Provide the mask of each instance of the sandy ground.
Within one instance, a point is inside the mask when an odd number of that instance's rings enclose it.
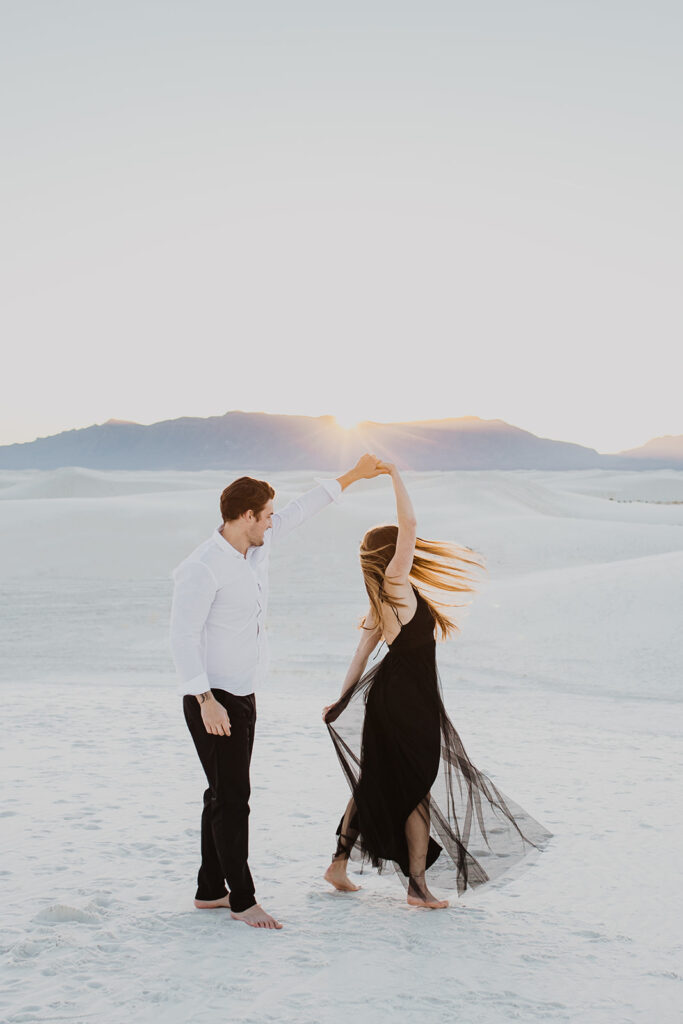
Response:
[[[678,1022],[681,999],[680,799],[683,531],[683,473],[465,472],[408,475],[422,535],[456,540],[485,554],[489,572],[471,606],[461,612],[462,633],[438,651],[447,707],[473,761],[555,834],[549,849],[517,875],[467,894],[443,913],[410,910],[395,876],[364,872],[358,895],[335,894],[321,881],[347,791],[319,712],[336,694],[357,638],[354,625],[364,603],[355,547],[365,527],[393,516],[388,480],[364,483],[284,542],[272,558],[270,624],[273,670],[257,699],[259,716],[252,774],[251,861],[259,899],[286,924],[280,933],[253,932],[220,911],[200,912],[192,908],[203,776],[183,720],[167,646],[170,569],[217,524],[217,494],[234,474],[58,472],[0,473],[2,757],[1,966],[0,1020],[17,1022],[231,1022],[452,1021],[493,1024],[511,1021]],[[311,485],[309,474],[273,474],[279,503]]]

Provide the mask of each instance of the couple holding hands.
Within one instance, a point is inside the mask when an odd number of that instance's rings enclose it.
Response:
[[[264,481],[242,476],[224,489],[220,501],[222,524],[174,570],[171,641],[185,718],[207,778],[201,825],[201,858],[195,904],[199,908],[229,907],[232,917],[254,927],[278,929],[283,926],[257,903],[248,861],[249,773],[256,717],[255,692],[267,672],[268,654],[265,626],[270,548],[336,499],[355,481],[389,475],[395,494],[397,524],[371,527],[360,542],[360,561],[368,602],[359,642],[336,702],[325,707],[322,714],[350,789],[350,798],[338,825],[336,848],[324,878],[339,891],[358,891],[346,872],[349,859],[368,860],[381,871],[389,863],[404,884],[409,905],[442,910],[449,902],[432,894],[431,885],[463,892],[503,873],[532,850],[543,848],[551,834],[506,796],[470,761],[444,706],[436,661],[436,634],[445,639],[458,628],[449,613],[453,595],[473,591],[471,570],[482,565],[470,549],[420,538],[411,499],[397,468],[366,453],[349,472],[319,484],[275,513],[273,488]],[[386,644],[386,654],[366,672],[367,661],[377,646]]]

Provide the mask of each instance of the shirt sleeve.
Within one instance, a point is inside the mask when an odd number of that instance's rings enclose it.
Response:
[[[290,502],[280,511],[273,515],[272,524],[272,534],[274,540],[278,540],[286,535],[331,503],[340,501],[342,493],[342,487],[337,479],[320,479],[316,487]]]
[[[170,627],[170,645],[178,676],[178,693],[196,695],[210,690],[210,684],[206,675],[203,630],[217,591],[216,583],[212,573],[203,562],[189,562],[178,567],[174,572],[174,588]]]

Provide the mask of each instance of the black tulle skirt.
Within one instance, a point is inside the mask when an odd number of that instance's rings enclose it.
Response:
[[[343,849],[342,835],[353,859],[368,862],[381,871],[389,864],[394,867],[407,888],[420,886],[413,881],[416,871],[415,848],[408,840],[406,826],[412,813],[418,810],[425,825],[422,866],[427,885],[462,892],[498,877],[548,842],[551,833],[499,790],[489,777],[471,763],[457,732],[445,711],[435,656],[434,639],[409,650],[396,645],[329,710],[325,721],[353,797],[353,813],[339,823],[337,852]]]

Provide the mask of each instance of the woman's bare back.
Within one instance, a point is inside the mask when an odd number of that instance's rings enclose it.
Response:
[[[382,635],[387,644],[391,645],[398,635],[403,625],[407,624],[415,613],[417,605],[417,600],[412,585],[407,581],[389,583],[385,576],[382,592]]]

